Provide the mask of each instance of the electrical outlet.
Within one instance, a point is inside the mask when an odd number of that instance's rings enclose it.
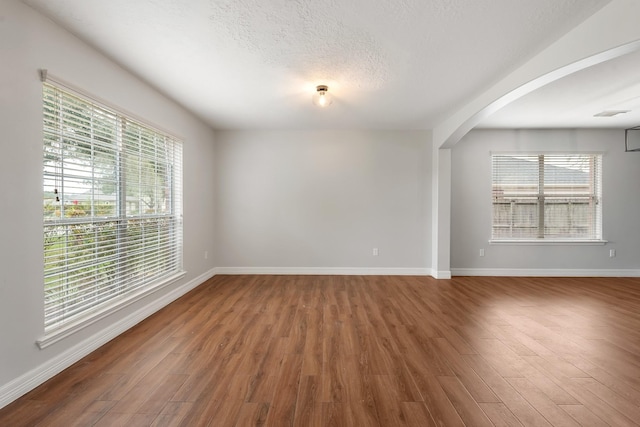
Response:
[[[612,258],[616,256],[616,250],[614,249],[610,249],[609,254],[610,257]]]
[[[204,251],[204,258],[205,260],[208,259],[208,251]]]
[[[482,247],[479,251],[479,255],[480,257],[484,257],[485,255],[485,249],[483,248]]]
[[[377,248],[373,248],[372,253],[373,256],[378,256],[379,254],[379,249]]]

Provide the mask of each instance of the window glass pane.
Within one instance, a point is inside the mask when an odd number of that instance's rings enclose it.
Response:
[[[591,232],[590,223],[593,221],[592,214],[594,208],[589,197],[547,197],[545,200],[545,236],[560,238],[590,238]]]
[[[538,202],[536,197],[507,197],[493,202],[494,213],[493,222],[493,238],[536,238],[538,233]]]

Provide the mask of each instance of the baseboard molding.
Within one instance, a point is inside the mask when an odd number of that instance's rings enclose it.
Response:
[[[435,279],[451,279],[452,277],[452,272],[450,271],[439,271],[433,270],[431,274]]]
[[[219,267],[214,269],[216,275],[222,274],[227,275],[381,275],[400,276],[404,275],[427,276],[432,275],[431,269],[425,268],[352,268],[330,267]]]
[[[215,275],[215,268],[188,282],[113,324],[39,366],[4,385],[0,386],[0,409],[57,374],[132,327],[201,284]]]
[[[640,270],[634,269],[502,269],[480,268],[452,268],[451,272],[453,276],[497,276],[542,277],[640,277]]]

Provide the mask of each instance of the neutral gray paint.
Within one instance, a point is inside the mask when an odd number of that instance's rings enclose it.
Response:
[[[624,153],[624,131],[618,130],[475,130],[466,135],[452,150],[452,192],[451,263],[452,269],[467,268],[510,269],[640,269],[640,220],[640,153]],[[595,152],[603,152],[603,237],[609,243],[602,246],[568,245],[521,246],[489,244],[491,225],[491,170],[490,155],[492,151],[512,152],[516,151]],[[616,248],[616,258],[610,258],[608,251]],[[485,248],[485,257],[479,257],[479,248]]]
[[[213,255],[214,200],[210,185],[213,180],[213,132],[192,115],[71,35],[20,2],[0,2],[0,119],[2,158],[0,177],[2,183],[0,245],[0,386],[37,367],[159,297],[213,268],[216,262],[212,255],[205,261],[202,253],[207,250]],[[40,351],[34,342],[43,335],[42,174],[42,87],[38,73],[39,68],[47,68],[50,73],[124,109],[134,113],[184,139],[184,264],[187,274],[184,279],[94,324],[71,337]]]
[[[263,267],[430,268],[430,248],[431,148],[429,132],[375,131],[225,131],[216,133],[217,257],[222,267]],[[379,248],[379,257],[372,256],[373,247]]]

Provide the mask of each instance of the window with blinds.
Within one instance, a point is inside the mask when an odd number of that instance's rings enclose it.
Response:
[[[43,86],[44,138],[43,179],[45,334],[111,309],[126,300],[163,284],[182,272],[181,177],[181,142],[174,138],[89,99],[47,82]]]
[[[492,156],[492,198],[493,202],[492,229],[492,240],[556,240],[597,241],[602,239],[601,171],[602,155],[594,154],[501,154]]]

